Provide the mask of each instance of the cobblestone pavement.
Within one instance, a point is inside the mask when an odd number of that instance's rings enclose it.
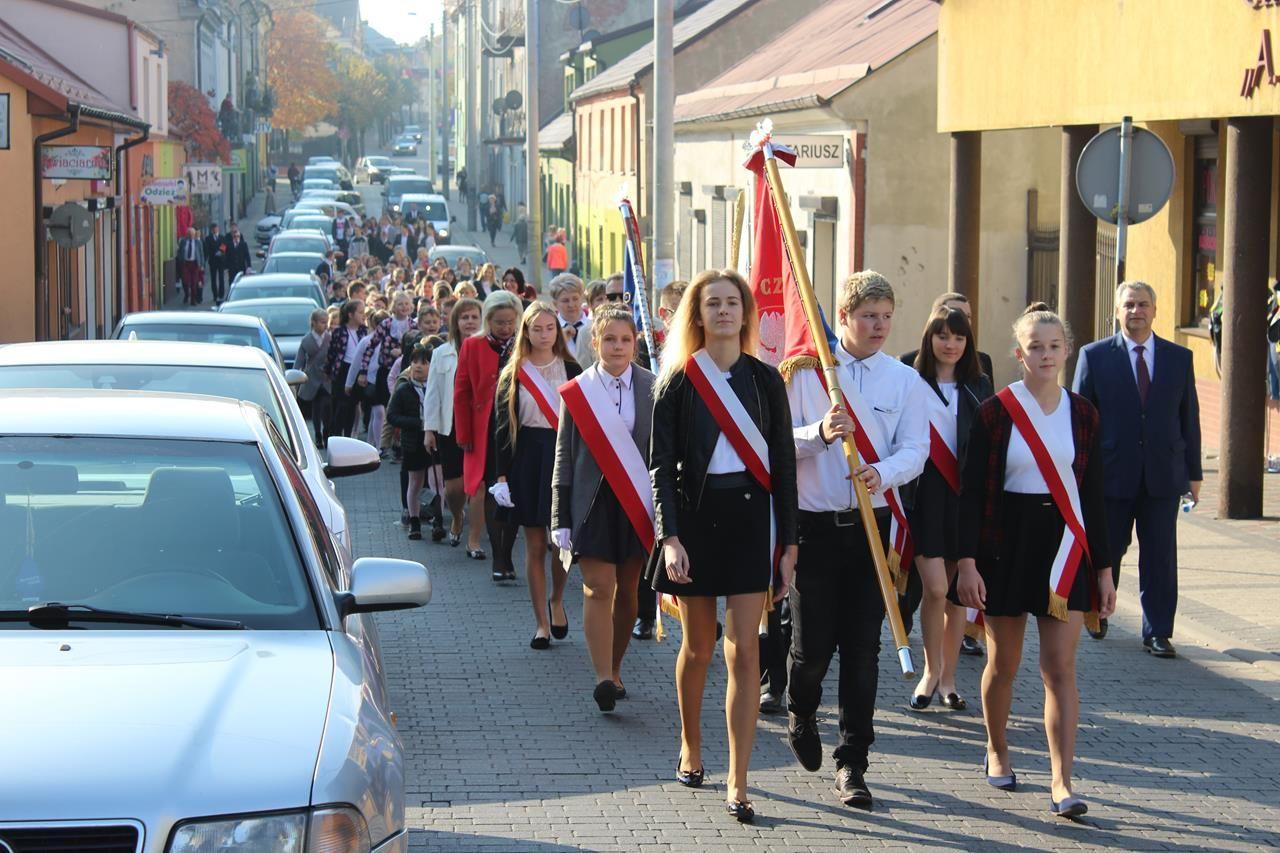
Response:
[[[339,492],[349,508],[357,554],[421,559],[431,571],[435,597],[427,608],[387,615],[380,622],[388,676],[406,752],[408,817],[413,850],[565,851],[570,850],[852,850],[868,848],[1001,849],[1245,850],[1280,845],[1280,716],[1273,670],[1258,668],[1207,643],[1188,644],[1180,660],[1156,661],[1141,652],[1134,608],[1121,611],[1106,642],[1082,641],[1079,663],[1082,712],[1075,768],[1076,790],[1092,807],[1079,823],[1054,818],[1048,811],[1048,758],[1044,739],[1034,629],[1029,632],[1010,731],[1021,788],[1014,794],[988,788],[980,768],[984,742],[978,692],[981,659],[961,658],[960,688],[970,702],[970,711],[912,713],[904,707],[911,686],[896,678],[890,653],[883,653],[875,748],[868,780],[877,802],[871,814],[846,809],[833,798],[830,760],[818,775],[801,771],[784,743],[785,718],[762,717],[752,761],[751,790],[759,814],[755,826],[740,826],[721,813],[727,756],[721,698],[725,687],[723,662],[713,664],[703,719],[708,784],[695,792],[673,782],[679,730],[672,676],[679,628],[664,643],[636,642],[623,665],[629,696],[613,715],[600,715],[590,697],[593,681],[581,632],[581,577],[573,572],[567,604],[572,626],[569,638],[540,653],[527,648],[534,626],[525,583],[497,587],[486,564],[466,560],[462,549],[408,540],[398,522],[397,468],[391,464],[372,475],[339,481]],[[1270,579],[1271,608],[1276,600],[1276,551],[1251,550]],[[836,708],[829,700],[819,715],[826,744],[836,736]],[[1183,527],[1183,553],[1199,546],[1203,524]],[[1133,596],[1133,571],[1127,571],[1121,596]],[[835,698],[835,678],[828,677],[827,696]]]

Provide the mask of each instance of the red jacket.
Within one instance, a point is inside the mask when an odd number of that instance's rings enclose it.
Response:
[[[486,337],[482,335],[464,339],[459,353],[454,392],[454,432],[457,443],[472,449],[464,454],[463,484],[466,495],[473,495],[484,483],[489,437],[489,424],[493,412],[499,367],[499,356],[490,345]]]

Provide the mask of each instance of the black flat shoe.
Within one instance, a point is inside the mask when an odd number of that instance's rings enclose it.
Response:
[[[491,575],[492,579],[495,583],[499,583],[505,581],[506,577],[505,573],[500,570],[493,570]]]
[[[566,618],[566,623],[563,625],[555,625],[551,614],[552,608],[550,600],[548,603],[548,614],[549,618],[551,635],[557,640],[561,640],[567,637],[569,630],[569,626],[567,620],[567,610],[565,610]]]
[[[928,708],[932,702],[933,692],[927,695],[923,694],[914,694],[908,703],[911,710],[920,711]]]
[[[966,635],[962,637],[960,653],[964,655],[979,657],[984,656],[984,652],[980,643],[972,637]]]
[[[483,560],[487,558],[486,552],[482,549],[469,549],[465,552],[467,557],[474,560]]]
[[[967,702],[954,691],[941,698],[940,703],[942,706],[955,711],[965,710],[967,707]]]
[[[613,711],[616,705],[616,685],[610,680],[605,680],[598,683],[593,691],[593,697],[601,712],[609,712]]]
[[[505,569],[502,574],[502,579],[505,581],[512,581],[516,580],[516,574],[514,569]]]
[[[637,619],[632,631],[632,637],[641,640],[652,640],[654,628],[652,622],[641,619]]]
[[[1103,618],[1099,620],[1099,625],[1098,630],[1088,629],[1088,633],[1093,639],[1098,640],[1104,639],[1108,633],[1108,623],[1107,619]]]
[[[457,547],[461,542],[461,534],[456,534],[450,533],[448,540],[450,547]]]
[[[435,527],[433,526],[431,534],[431,541],[437,543],[442,541],[446,538],[446,533],[442,527]]]
[[[537,650],[546,650],[550,648],[551,644],[550,638],[537,635],[530,641],[530,648]]]
[[[627,692],[625,686],[624,686],[614,681],[615,693],[615,698],[618,700],[622,700],[627,698]]]
[[[741,823],[751,823],[754,821],[755,813],[751,803],[742,801],[731,801],[726,803],[726,810],[729,815]]]
[[[703,784],[704,778],[704,768],[700,767],[696,770],[690,770],[686,771],[679,768],[679,760],[677,760],[676,779],[682,786],[693,788],[698,788]]]

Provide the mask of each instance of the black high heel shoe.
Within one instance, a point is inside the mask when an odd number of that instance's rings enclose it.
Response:
[[[700,787],[703,783],[704,779],[704,768],[700,767],[696,770],[681,770],[679,766],[680,762],[678,757],[676,772],[676,780],[685,787],[696,788]]]
[[[728,801],[726,804],[727,813],[741,823],[752,823],[754,819],[755,815],[753,807],[750,802],[738,801]]]

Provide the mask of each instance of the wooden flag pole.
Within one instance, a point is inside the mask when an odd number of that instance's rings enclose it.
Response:
[[[740,191],[734,201],[734,218],[731,236],[730,259],[730,266],[736,270],[742,269],[739,260],[742,233],[744,225],[746,202],[746,191]]]
[[[816,299],[783,188],[776,160],[769,142],[762,144],[765,172],[774,206],[781,226],[789,261],[825,378],[829,397],[833,406],[843,406],[843,395],[839,382],[837,366],[830,349]],[[899,662],[904,678],[913,678],[915,674],[910,647],[899,609],[897,591],[890,575],[869,492],[860,479],[853,474],[861,465],[853,434],[844,436],[843,445],[863,525],[874,565],[878,583],[893,636]]]

